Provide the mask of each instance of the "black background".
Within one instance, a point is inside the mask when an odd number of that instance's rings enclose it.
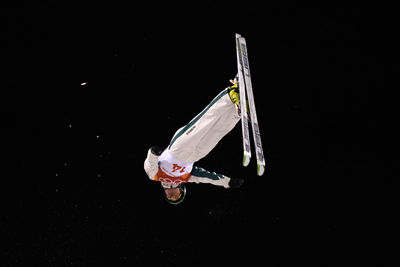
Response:
[[[190,6],[155,5],[129,6],[96,6],[60,6],[48,0],[37,4],[2,9],[5,29],[2,35],[2,153],[5,159],[2,177],[1,248],[1,266],[138,266],[162,263],[166,266],[238,265],[249,266],[290,266],[294,263],[322,266],[336,266],[351,261],[388,261],[393,250],[388,244],[393,239],[395,186],[394,180],[399,165],[396,118],[399,64],[398,43],[396,39],[397,19],[393,7],[305,6],[291,2],[262,6],[234,6],[217,8],[213,2]],[[242,153],[241,133],[239,125],[198,165],[208,170],[246,179],[242,188],[228,190],[210,185],[187,184],[188,196],[180,206],[172,206],[164,201],[160,185],[147,179],[142,166],[148,149],[155,144],[165,148],[176,130],[187,123],[213,99],[236,73],[235,32],[246,37],[259,122],[267,164],[264,177],[257,177],[254,159],[247,168],[241,167]]]

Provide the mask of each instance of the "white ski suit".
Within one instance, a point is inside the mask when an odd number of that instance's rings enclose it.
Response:
[[[144,169],[151,180],[160,181],[164,187],[175,187],[182,183],[190,182],[199,183],[207,183],[222,186],[228,189],[230,178],[214,172],[210,172],[192,165],[207,155],[225,135],[231,131],[240,119],[237,108],[231,100],[228,93],[228,89],[225,89],[216,96],[206,108],[189,122],[186,126],[182,127],[176,132],[168,146],[159,157],[155,155],[149,150],[144,165]]]

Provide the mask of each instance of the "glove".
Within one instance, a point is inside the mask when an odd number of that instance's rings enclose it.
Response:
[[[153,146],[151,149],[152,154],[156,156],[160,156],[161,155],[163,151],[160,147],[156,146]]]
[[[241,187],[242,183],[243,185],[244,179],[242,178],[231,178],[228,184],[229,186],[229,188],[237,188]]]

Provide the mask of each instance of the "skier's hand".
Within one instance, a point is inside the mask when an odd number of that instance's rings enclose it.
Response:
[[[158,156],[160,156],[161,155],[163,151],[160,147],[156,146],[153,146],[151,149],[152,154]]]
[[[243,185],[244,179],[242,178],[231,178],[231,181],[230,179],[228,186],[229,184],[229,188],[237,188],[241,187],[242,183]]]

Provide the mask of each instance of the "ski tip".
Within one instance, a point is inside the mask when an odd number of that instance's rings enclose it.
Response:
[[[262,176],[264,172],[265,168],[265,165],[258,162],[257,163],[257,172],[258,176]]]
[[[248,166],[248,165],[250,161],[251,155],[247,153],[244,153],[243,158],[243,166],[246,166],[244,167]]]

